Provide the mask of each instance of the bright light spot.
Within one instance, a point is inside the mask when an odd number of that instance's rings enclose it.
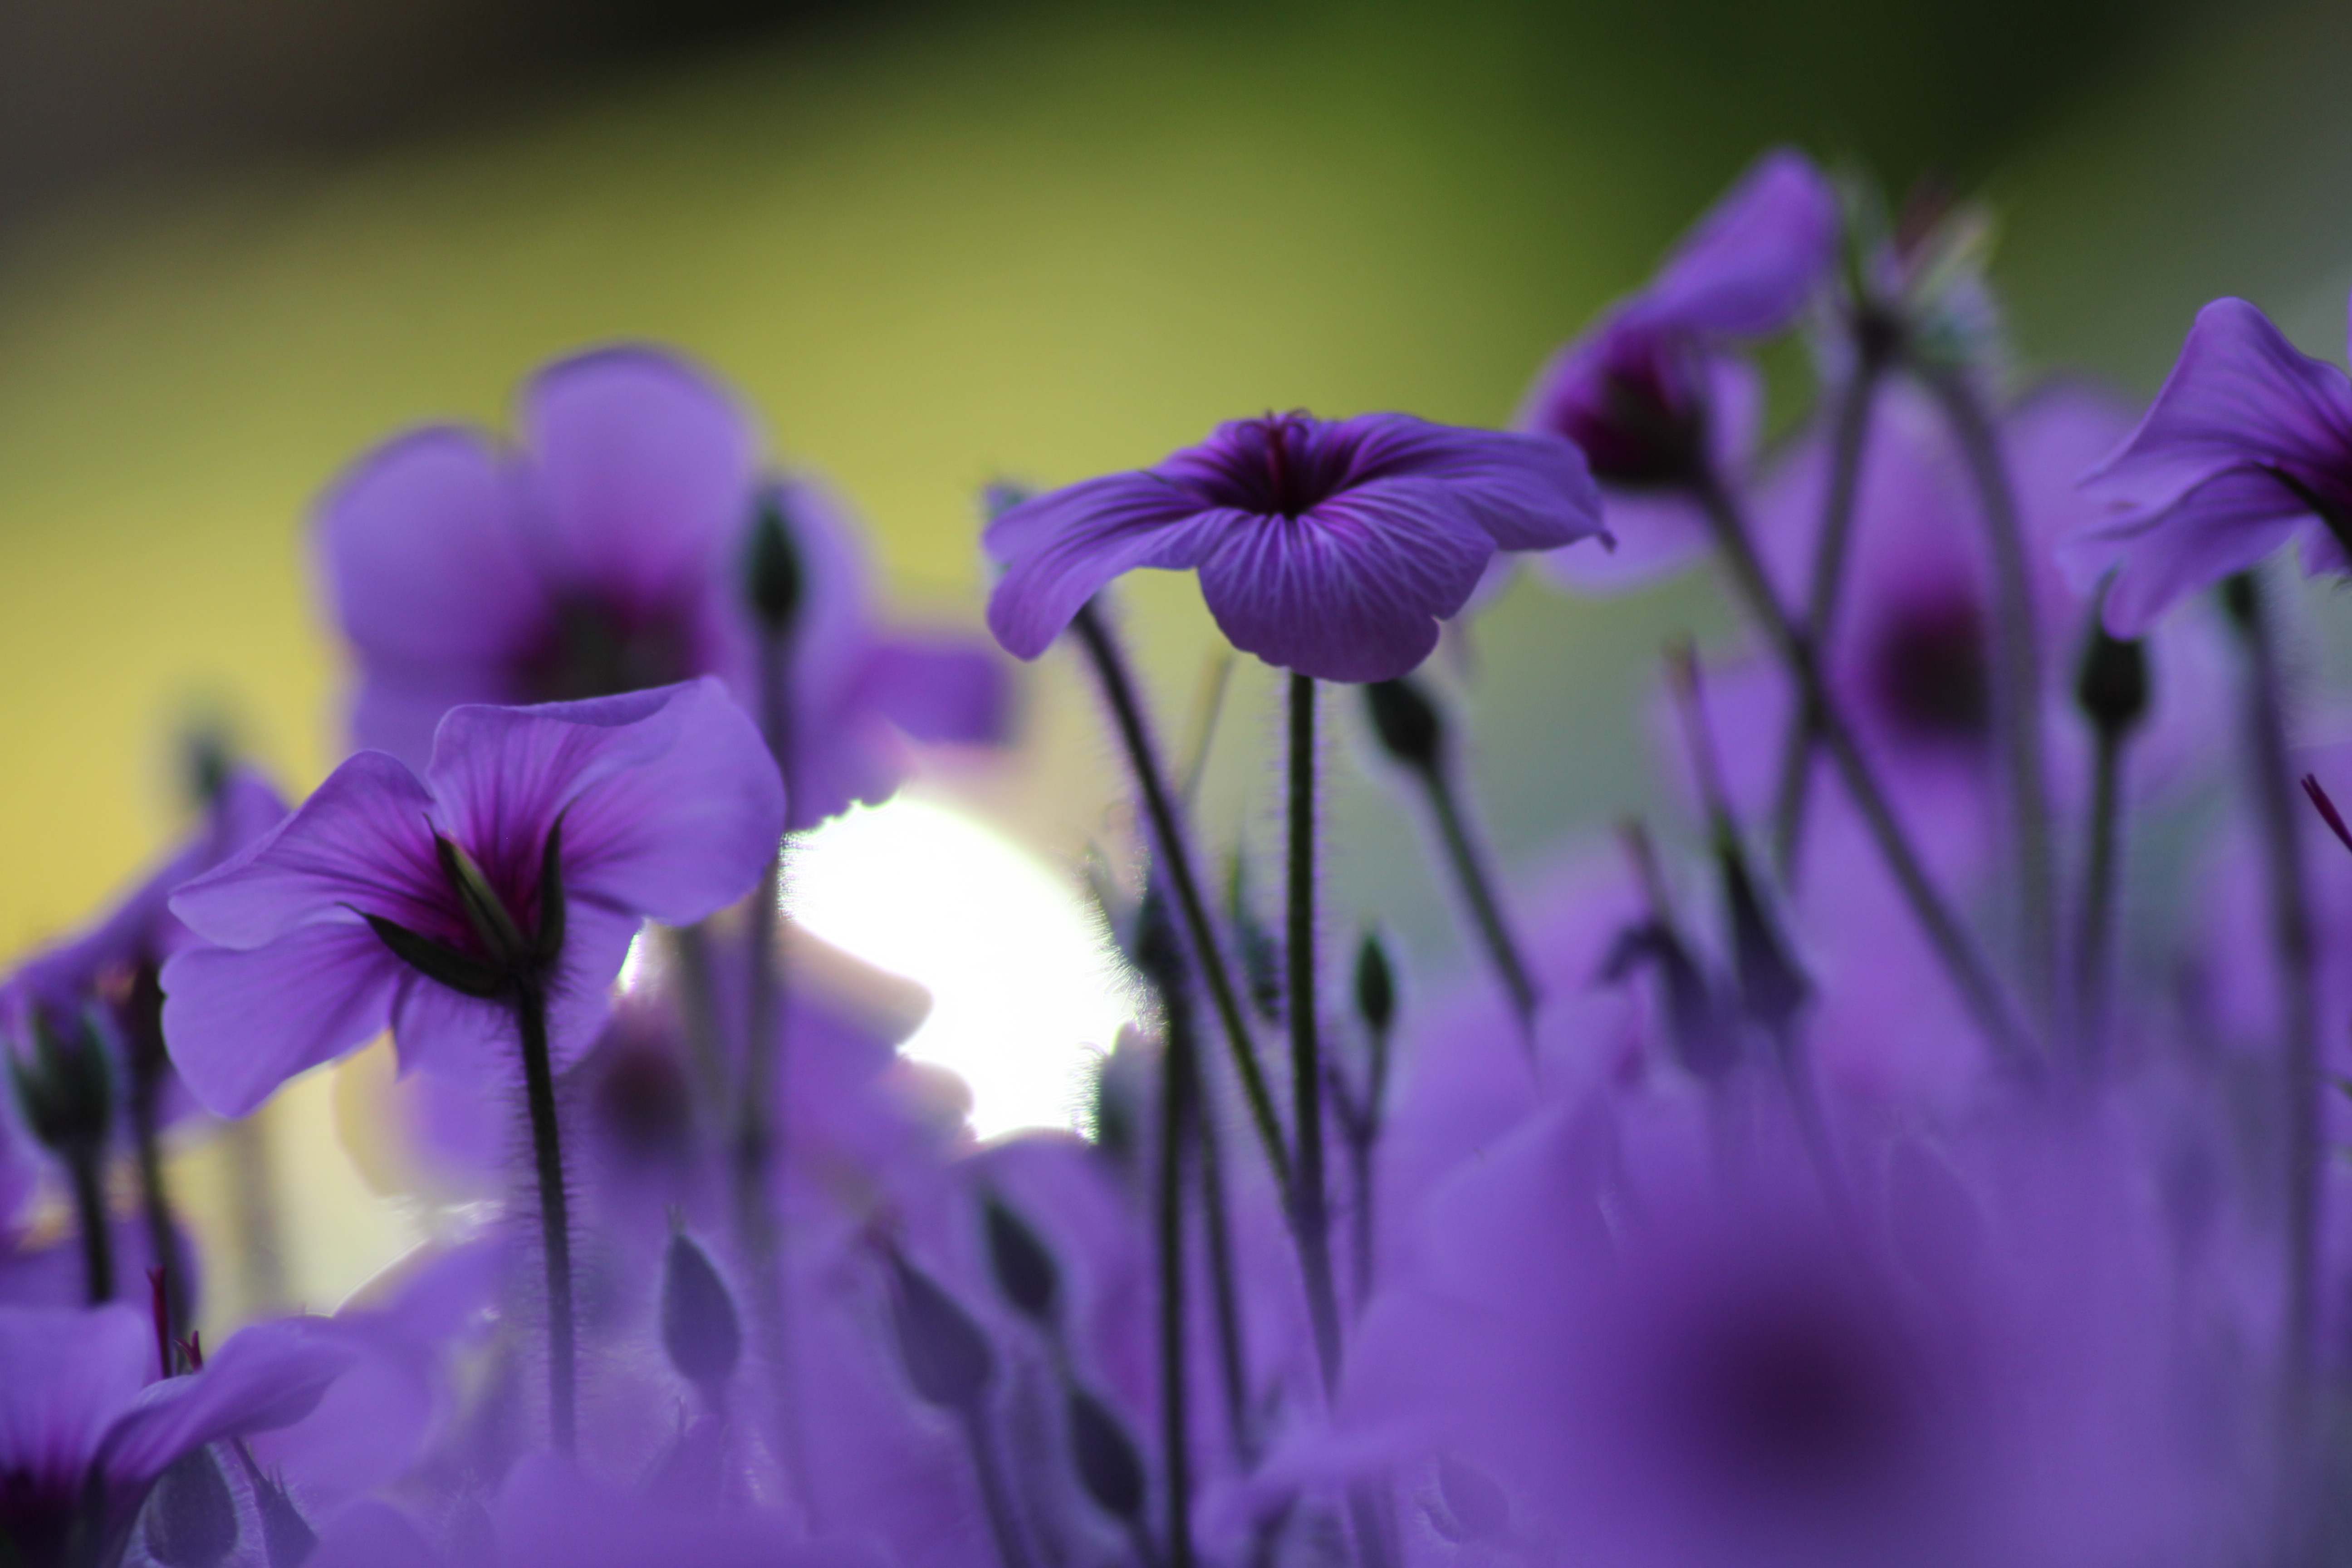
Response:
[[[617,978],[618,988],[625,993],[635,992],[644,981],[650,958],[649,928],[641,928],[629,945]]]
[[[1118,973],[1085,902],[1070,882],[1003,835],[965,815],[936,804],[898,796],[877,807],[857,807],[813,832],[793,847],[787,898],[796,920],[819,937],[929,990],[935,1008],[902,1047],[903,1055],[955,1071],[973,1091],[973,1131],[983,1138],[1022,1127],[1073,1125],[1087,1063],[1133,1017]]]

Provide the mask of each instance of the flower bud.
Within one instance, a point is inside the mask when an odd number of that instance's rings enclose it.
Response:
[[[47,1148],[60,1154],[88,1152],[104,1147],[111,1127],[114,1103],[113,1069],[97,1015],[87,1012],[69,1030],[60,1031],[43,1008],[29,1008],[30,1052],[10,1055],[10,1071],[26,1129]]]
[[[673,1230],[666,1255],[660,1318],[662,1342],[673,1367],[701,1392],[709,1404],[717,1405],[740,1361],[741,1347],[740,1319],[730,1293],[703,1248],[682,1230]]]
[[[1068,1423],[1073,1454],[1079,1479],[1089,1498],[1108,1515],[1132,1527],[1141,1525],[1146,1497],[1146,1477],[1142,1460],[1131,1438],[1114,1415],[1088,1392],[1073,1386],[1068,1398]]]
[[[1360,945],[1353,972],[1353,989],[1357,1013],[1375,1037],[1386,1037],[1393,1022],[1396,1005],[1396,993],[1392,970],[1382,944],[1375,932],[1366,931]]]
[[[1444,736],[1443,720],[1436,707],[1409,677],[1364,685],[1367,708],[1381,747],[1396,761],[1426,772],[1437,764]]]
[[[268,1568],[301,1568],[318,1546],[319,1538],[278,1479],[254,1472],[248,1474],[263,1528],[265,1552]]]
[[[992,1195],[983,1203],[984,1229],[990,1262],[998,1289],[1017,1310],[1043,1328],[1052,1329],[1059,1320],[1059,1284],[1057,1265],[1042,1240],[1021,1216]]]
[[[186,1452],[162,1473],[150,1496],[144,1518],[145,1542],[150,1555],[165,1568],[218,1568],[235,1548],[238,1534],[237,1511],[233,1495],[208,1446]]]
[[[1742,1005],[1751,1020],[1775,1033],[1785,1027],[1807,1001],[1811,987],[1766,907],[1738,843],[1726,837],[1717,847],[1732,930],[1735,965]]]
[[[744,558],[744,582],[747,599],[755,617],[771,636],[789,633],[796,620],[805,585],[799,555],[785,518],[782,493],[773,485],[761,491]]]
[[[891,1321],[900,1360],[917,1397],[933,1406],[968,1415],[977,1414],[994,1373],[994,1353],[977,1321],[942,1288],[892,1249],[886,1253],[889,1275]]]
[[[2148,668],[2144,649],[2137,640],[2116,639],[2095,618],[2078,668],[2075,688],[2076,701],[2100,735],[2117,739],[2134,729],[2145,715],[2150,694]]]

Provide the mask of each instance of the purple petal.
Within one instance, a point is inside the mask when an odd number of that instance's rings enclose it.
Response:
[[[110,1424],[134,1403],[155,1367],[153,1330],[146,1319],[130,1307],[114,1305],[90,1309],[0,1308],[0,1476],[27,1478],[68,1487],[79,1483],[100,1447]]]
[[[2084,479],[2084,488],[2100,500],[2148,509],[2165,506],[2228,467],[2242,464],[2282,465],[2325,491],[2326,476],[2341,476],[2352,464],[2352,385],[2344,372],[2296,351],[2261,310],[2242,300],[2224,297],[2202,308],[2187,338],[2179,361],[2141,422],[2115,454]]]
[[[289,1425],[311,1412],[328,1387],[355,1360],[354,1349],[329,1321],[317,1319],[293,1319],[257,1324],[239,1331],[214,1354],[201,1372],[150,1384],[134,1408],[116,1423],[106,1440],[103,1466],[109,1478],[133,1487],[153,1479],[179,1457],[201,1446],[224,1437]]]
[[[504,657],[545,613],[544,593],[518,530],[520,500],[512,478],[486,437],[472,430],[439,426],[413,432],[378,447],[346,474],[324,500],[318,527],[328,591],[343,631],[369,664],[467,669]]]
[[[446,900],[427,815],[433,803],[421,783],[400,762],[381,752],[362,752],[347,760],[279,826],[223,866],[183,887],[171,900],[172,910],[196,933],[226,947],[254,948],[295,927],[350,906],[411,923],[425,921]]]
[[[415,1522],[396,1507],[365,1499],[336,1513],[321,1531],[317,1547],[307,1561],[307,1568],[443,1568],[443,1559],[433,1550]]]
[[[1602,534],[1601,495],[1580,448],[1554,435],[1442,426],[1400,415],[1371,415],[1343,421],[1326,428],[1328,437],[1359,442],[1349,478],[1350,489],[1385,478],[1417,478],[1446,481],[1469,516],[1505,551],[1549,550]]]
[[[987,553],[1008,567],[991,597],[987,616],[991,630],[1007,650],[1026,660],[1039,657],[1094,595],[1122,573],[1140,567],[1180,569],[1197,564],[1210,530],[1199,500],[1149,473],[1128,473],[1093,479],[1033,499],[1009,510],[990,525],[982,539]]]
[[[2302,500],[2261,469],[2237,468],[2222,472],[2154,516],[2130,515],[2083,530],[2061,546],[2060,560],[2073,582],[2092,586],[2112,568],[2116,574],[2103,612],[2106,629],[2118,637],[2136,637],[2146,632],[2176,600],[2260,562],[2279,549],[2302,528],[2318,531]]]
[[[1006,667],[985,648],[965,640],[943,637],[923,640],[902,637],[877,645],[859,682],[859,698],[913,739],[929,742],[989,744],[1003,742],[1009,729],[1011,691]]]
[[[656,599],[715,565],[739,534],[751,510],[757,459],[755,437],[739,407],[707,377],[673,355],[625,346],[559,361],[535,378],[524,394],[520,421],[530,458],[530,525],[541,569],[555,591],[589,591],[632,605]]]
[[[535,887],[539,857],[559,815],[564,822],[563,855],[568,894],[674,924],[688,923],[742,896],[757,881],[781,838],[785,806],[776,768],[751,722],[715,679],[612,698],[526,709],[463,708],[444,719],[429,774],[446,820],[499,886]]]
[[[1764,154],[1679,243],[1648,288],[1626,307],[1626,317],[1656,326],[1710,336],[1759,337],[1780,331],[1804,308],[1835,258],[1841,216],[1835,194],[1816,167],[1801,154],[1784,147]]]
[[[1228,515],[1199,570],[1203,598],[1230,643],[1272,664],[1318,679],[1359,682],[1396,678],[1416,667],[1436,645],[1439,620],[1461,610],[1493,552],[1492,538],[1465,514],[1451,488],[1432,479],[1389,479],[1360,486],[1297,519]]]
[[[431,984],[407,971],[366,925],[353,919],[305,925],[257,948],[192,947],[163,967],[164,1034],[174,1066],[195,1100],[217,1115],[236,1118],[253,1110],[287,1079],[362,1046],[387,1026],[402,987],[425,988]]]
[[[403,1070],[425,1070],[442,1079],[476,1086],[504,1085],[520,1089],[522,1081],[517,1026],[511,1006],[499,1002],[474,998],[418,977],[406,984],[394,1007],[391,1024]],[[612,988],[642,921],[635,913],[616,913],[588,899],[573,897],[569,903],[564,948],[559,971],[550,986],[548,1025],[551,1058],[559,1072],[588,1054],[612,1011]]]

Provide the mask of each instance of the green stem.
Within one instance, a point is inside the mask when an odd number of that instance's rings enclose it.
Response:
[[[551,1433],[556,1451],[569,1457],[576,1448],[576,1342],[568,1207],[542,983],[533,975],[518,984],[514,1004],[524,1077],[542,1238],[549,1318],[549,1403]]]
[[[1922,365],[1917,371],[1945,411],[1979,496],[1993,565],[1997,651],[1996,716],[2002,730],[2016,845],[2022,966],[2030,1003],[2046,1021],[2055,998],[2057,917],[2047,780],[2042,751],[2042,670],[2025,534],[1996,422],[1964,372],[1938,365]]]
[[[184,1337],[190,1327],[186,1271],[180,1252],[177,1229],[169,1198],[162,1152],[157,1100],[160,1089],[160,1073],[142,1063],[135,1068],[131,1090],[130,1106],[143,1217],[152,1259],[162,1269],[166,1317],[173,1338]]]
[[[92,1307],[111,1301],[116,1296],[115,1272],[109,1211],[104,1188],[104,1162],[102,1146],[94,1144],[65,1150],[64,1162],[71,1186],[82,1250],[87,1300]]]
[[[1442,761],[1433,761],[1429,766],[1412,770],[1423,780],[1448,858],[1480,936],[1521,1025],[1523,1042],[1531,1053],[1534,1048],[1534,1025],[1539,1000],[1538,991],[1505,917],[1490,877],[1469,832],[1454,788]]]
[[[1190,1514],[1192,1492],[1185,1323],[1185,1270],[1183,1210],[1185,1153],[1193,1121],[1194,1046],[1189,1004],[1179,985],[1164,1000],[1168,1024],[1163,1062],[1158,1202],[1160,1371],[1169,1562],[1172,1568],[1192,1568],[1194,1555]]]
[[[2084,1051],[2095,1058],[2104,1043],[2106,1006],[2106,974],[2115,941],[2115,917],[2122,820],[2121,773],[2126,736],[2116,729],[2101,727],[2095,739],[2092,800],[2078,929],[2074,948],[2074,1016]]]
[[[1214,937],[1174,804],[1168,790],[1126,665],[1093,603],[1081,608],[1072,623],[1101,685],[1129,763],[1199,970],[1204,976],[1250,1110],[1251,1117],[1286,1206],[1291,1202],[1292,1173],[1276,1115],[1223,951]]]
[[[1822,744],[1901,892],[1977,1025],[2011,1068],[2038,1069],[2041,1051],[1966,930],[1933,883],[1832,696],[1811,643],[1778,603],[1736,501],[1713,474],[1702,471],[1692,483],[1736,591],[1799,686],[1800,698],[1818,712]]]
[[[1218,1348],[1221,1387],[1230,1442],[1246,1467],[1255,1462],[1255,1440],[1249,1414],[1245,1346],[1225,1190],[1215,1119],[1199,1115],[1196,1127],[1212,1298]],[[1193,1058],[1196,1104],[1201,1095],[1197,1058]]]
[[[1296,1163],[1293,1215],[1302,1258],[1309,1313],[1326,1393],[1336,1393],[1340,1362],[1338,1310],[1329,1251],[1316,973],[1315,866],[1316,795],[1316,683],[1311,677],[1293,671],[1289,682],[1289,773],[1286,952]]]
[[[1013,1503],[1011,1489],[983,1410],[978,1405],[963,1413],[964,1433],[1001,1568],[1030,1568],[1030,1559]]]
[[[1807,637],[1816,648],[1826,648],[1844,583],[1861,469],[1876,386],[1884,367],[1884,358],[1865,333],[1857,335],[1855,371],[1842,388],[1832,425],[1830,468],[1821,531],[1812,563],[1805,624]],[[1810,790],[1812,754],[1820,737],[1819,717],[1801,700],[1783,744],[1772,814],[1774,863],[1784,884],[1793,882]]]

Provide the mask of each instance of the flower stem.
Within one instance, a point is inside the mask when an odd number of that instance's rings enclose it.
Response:
[[[1427,767],[1412,769],[1423,781],[1448,858],[1480,937],[1504,986],[1521,1026],[1524,1044],[1532,1051],[1538,994],[1495,893],[1492,879],[1468,830],[1454,785],[1442,759],[1433,759]]]
[[[1000,1456],[982,1407],[976,1405],[963,1412],[964,1434],[1001,1568],[1030,1568],[1030,1561]]]
[[[1805,624],[1807,637],[1815,648],[1826,647],[1844,581],[1862,463],[1876,388],[1885,360],[1867,333],[1857,335],[1857,360],[1853,372],[1841,390],[1832,426],[1830,468],[1821,530],[1812,563]],[[1820,718],[1801,701],[1783,743],[1772,815],[1774,864],[1784,884],[1793,882],[1810,792],[1813,750],[1820,741]]]
[[[2016,496],[1994,419],[1964,372],[1939,365],[1920,365],[1918,373],[1945,411],[1979,493],[1993,563],[1998,678],[1994,683],[1996,717],[2002,729],[2016,846],[2021,957],[2029,1004],[2046,1020],[2055,1001],[2056,899],[2051,845],[2050,810],[2042,742],[2042,673],[2026,544]]]
[[[1167,1493],[1168,1562],[1171,1568],[1192,1568],[1193,1553],[1190,1514],[1192,1493],[1185,1324],[1184,1181],[1185,1153],[1192,1138],[1196,1072],[1190,999],[1175,985],[1162,1001],[1168,1014],[1160,1100],[1161,1115],[1158,1194],[1159,1335],[1163,1458]]]
[[[169,1198],[162,1153],[157,1101],[161,1086],[160,1064],[152,1067],[144,1059],[133,1064],[129,1102],[141,1191],[142,1213],[152,1265],[162,1269],[166,1317],[173,1338],[184,1337],[190,1327],[186,1269],[180,1256],[177,1230]]]
[[[544,1257],[549,1319],[549,1403],[551,1433],[557,1451],[568,1456],[576,1449],[576,1346],[568,1205],[546,1019],[546,998],[541,980],[532,975],[518,984],[514,1003],[525,1082]]]
[[[1265,1155],[1286,1205],[1291,1201],[1292,1172],[1276,1113],[1222,948],[1215,940],[1178,816],[1144,722],[1140,707],[1126,666],[1096,606],[1091,603],[1078,610],[1073,624],[1101,685],[1131,767],[1199,970],[1204,976]]]
[[[2291,1405],[2306,1404],[2316,1310],[2321,1159],[2319,1036],[2312,910],[2297,833],[2295,791],[2290,767],[2277,645],[2257,580],[2242,573],[2223,584],[2223,601],[2246,648],[2248,740],[2253,768],[2254,807],[2265,849],[2273,936],[2280,968],[2285,1055],[2284,1107],[2288,1129],[2287,1210],[2287,1390]]]
[[[1327,1394],[1336,1392],[1339,1365],[1339,1319],[1329,1249],[1322,1116],[1315,931],[1316,682],[1311,677],[1293,671],[1289,682],[1288,885],[1286,947],[1296,1157],[1293,1215],[1302,1258],[1309,1315]]]
[[[230,1167],[231,1203],[236,1216],[236,1237],[248,1307],[255,1314],[267,1315],[282,1310],[288,1299],[284,1248],[271,1153],[269,1108],[266,1106],[227,1125],[223,1137]]]
[[[1247,1464],[1254,1462],[1255,1443],[1249,1415],[1245,1350],[1223,1176],[1215,1119],[1201,1115],[1195,1119],[1211,1290],[1218,1348],[1222,1391],[1232,1449]],[[1198,1059],[1193,1060],[1197,1086]]]
[[[2103,1045],[2106,1007],[2106,972],[2115,942],[2116,898],[2122,824],[2122,763],[2127,738],[2124,732],[2102,727],[2095,738],[2093,784],[2078,929],[2074,949],[2074,1016],[2084,1052],[2095,1056]]]
[[[102,1146],[93,1143],[68,1148],[63,1157],[72,1192],[81,1245],[87,1300],[92,1307],[114,1300],[116,1292],[112,1240],[104,1186],[104,1162]]]
[[[1736,590],[1798,684],[1801,697],[1818,715],[1822,742],[1906,900],[1979,1027],[2013,1068],[2039,1068],[2040,1047],[2019,1016],[1967,931],[1932,881],[1828,688],[1811,641],[1779,605],[1737,502],[1714,474],[1702,471],[1692,483]]]

